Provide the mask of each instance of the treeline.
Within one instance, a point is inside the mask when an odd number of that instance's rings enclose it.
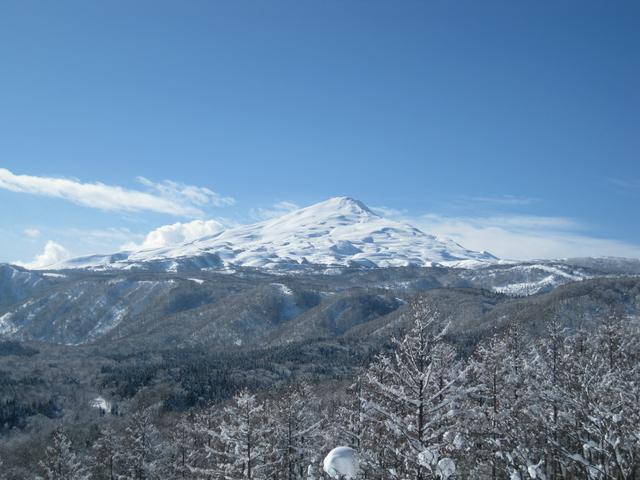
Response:
[[[376,352],[389,345],[373,345],[353,339],[335,339],[309,339],[291,344],[257,349],[238,349],[217,351],[201,348],[164,350],[156,352],[142,352],[121,357],[115,355],[108,358],[116,362],[102,366],[97,384],[100,391],[107,392],[117,399],[126,401],[135,397],[142,389],[162,384],[170,386],[170,393],[163,396],[163,410],[181,411],[227,401],[244,388],[254,391],[265,391],[291,382],[292,378],[311,378],[315,380],[342,378],[349,376],[360,366],[369,364]]]
[[[468,479],[640,479],[640,336],[637,325],[619,315],[607,315],[595,331],[567,331],[559,318],[548,319],[546,335],[533,340],[515,325],[482,342],[470,357],[462,359],[447,340],[447,328],[425,302],[416,299],[413,305],[414,325],[404,338],[395,341],[394,352],[378,356],[356,379],[346,393],[317,395],[311,386],[302,382],[277,395],[257,396],[244,389],[229,404],[184,412],[168,423],[156,406],[148,407],[132,414],[122,429],[104,428],[88,453],[75,453],[64,431],[55,431],[38,470],[45,479],[242,479],[323,479],[322,460],[329,450],[341,444],[358,451],[361,478],[385,480]]]

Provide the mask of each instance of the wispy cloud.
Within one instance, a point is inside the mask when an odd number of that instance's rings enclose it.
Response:
[[[530,205],[538,201],[537,199],[528,197],[504,194],[506,195],[492,196],[484,196],[462,197],[467,201],[475,203],[480,203],[485,205],[502,206],[519,206]]]
[[[191,186],[169,181],[155,183],[143,178],[138,179],[151,191],[146,192],[100,183],[83,183],[74,179],[25,175],[17,175],[7,169],[0,168],[0,188],[10,191],[64,199],[79,205],[109,211],[123,211],[127,212],[148,211],[186,217],[197,217],[205,215],[201,207],[209,205],[217,206],[233,204],[233,199],[221,196],[207,188]]]
[[[24,235],[29,238],[32,239],[38,238],[41,234],[40,230],[36,228],[27,228],[23,230]]]
[[[640,179],[629,179],[613,178],[609,178],[608,181],[610,184],[622,190],[640,192]]]
[[[390,218],[401,218],[406,217],[409,215],[407,210],[402,210],[390,207],[382,206],[373,206],[375,207],[370,207],[373,212],[380,216]]]
[[[280,201],[275,203],[269,207],[260,207],[251,209],[250,214],[253,219],[258,220],[264,220],[277,217],[285,214],[300,208],[298,205],[292,202],[284,201]]]
[[[524,215],[517,215],[513,214],[509,215],[481,216],[451,217],[429,214],[418,218],[424,220],[449,218],[459,220],[464,220],[487,226],[496,227],[507,228],[514,231],[557,231],[571,231],[582,230],[583,226],[575,220],[566,217],[548,216]]]
[[[467,248],[488,251],[501,258],[518,259],[562,258],[588,256],[616,256],[640,258],[640,245],[590,235],[584,225],[574,219],[563,217],[508,214],[481,216],[452,216],[437,214],[430,214],[411,216],[405,212],[379,207],[375,210],[387,217],[414,225],[427,233],[452,239]]]
[[[181,203],[194,205],[202,207],[210,205],[215,206],[230,206],[235,204],[235,199],[231,197],[226,197],[205,187],[200,187],[188,185],[170,180],[166,180],[161,182],[154,182],[144,177],[137,177],[137,180],[143,185],[157,192],[161,197],[168,198]]]

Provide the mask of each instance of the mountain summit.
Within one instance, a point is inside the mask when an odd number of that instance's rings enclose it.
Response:
[[[385,218],[375,213],[363,203],[348,197],[335,197],[272,219],[249,225],[234,227],[194,241],[169,247],[106,255],[97,255],[69,260],[53,268],[158,268],[172,270],[187,268],[215,268],[252,267],[273,270],[295,270],[312,266],[332,266],[393,267],[413,265],[451,264],[466,260],[486,261],[496,259],[490,253],[470,251],[452,241],[427,234],[410,225]]]

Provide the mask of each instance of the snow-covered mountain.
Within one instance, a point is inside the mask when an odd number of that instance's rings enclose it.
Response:
[[[96,255],[71,259],[47,268],[52,269],[87,268],[100,269],[125,268],[151,268],[172,271],[184,269],[250,267],[271,270],[294,270],[312,266],[354,266],[373,267],[430,266],[435,264],[454,265],[460,262],[483,263],[497,259],[489,253],[469,250],[452,241],[427,234],[412,226],[379,216],[361,202],[347,197],[336,197],[264,222],[230,228],[213,235],[175,246],[106,255]]]

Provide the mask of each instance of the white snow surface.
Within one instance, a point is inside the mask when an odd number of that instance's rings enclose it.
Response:
[[[249,225],[238,226],[189,242],[167,247],[105,255],[95,255],[68,260],[54,266],[54,268],[129,268],[153,261],[181,260],[212,255],[218,255],[224,267],[234,266],[251,267],[274,270],[292,270],[307,264],[334,266],[360,265],[373,267],[430,266],[434,264],[455,265],[465,265],[465,261],[474,266],[494,261],[495,257],[486,252],[478,252],[466,249],[453,241],[425,233],[411,225],[384,218],[374,213],[361,202],[347,197],[335,197],[320,203],[288,213],[280,217]]]
[[[271,284],[279,289],[282,294],[286,296],[289,296],[293,295],[293,291],[286,285],[279,283],[278,283]]]
[[[528,265],[523,265],[515,264],[508,269],[515,276],[530,277],[530,280],[519,282],[512,282],[507,284],[495,286],[492,288],[494,292],[515,296],[523,296],[530,295],[545,290],[549,290],[559,285],[572,281],[581,281],[592,277],[579,269],[575,270],[567,271],[559,267],[540,263],[536,263]],[[509,262],[501,260],[497,263],[508,266]],[[548,276],[540,277],[541,272],[548,273]]]
[[[111,410],[111,402],[100,396],[98,396],[89,402],[90,407],[100,409],[105,411],[106,412],[110,412]]]
[[[42,273],[43,276],[53,278],[66,278],[66,275],[58,273],[50,272],[49,272]]]
[[[449,458],[443,458],[437,463],[436,470],[438,477],[443,479],[447,479],[454,475],[456,470],[454,461]]]
[[[323,470],[332,478],[337,479],[341,478],[350,479],[355,479],[358,473],[359,467],[356,451],[349,447],[342,446],[333,448],[325,458],[323,462]]]
[[[9,322],[14,313],[8,312],[0,316],[0,334],[9,334],[13,333],[17,331],[17,327]]]

